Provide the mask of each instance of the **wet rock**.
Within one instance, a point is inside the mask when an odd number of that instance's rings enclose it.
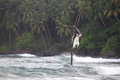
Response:
[[[107,56],[110,57],[114,57],[118,55],[114,52],[112,51],[111,51],[109,52],[108,52]]]

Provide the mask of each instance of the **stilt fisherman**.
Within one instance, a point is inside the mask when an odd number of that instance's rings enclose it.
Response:
[[[73,46],[72,47],[74,48],[79,46],[79,39],[82,35],[80,31],[79,32],[78,28],[74,27],[76,26],[74,24],[73,27],[72,32],[73,30],[72,34],[73,32],[72,41]]]

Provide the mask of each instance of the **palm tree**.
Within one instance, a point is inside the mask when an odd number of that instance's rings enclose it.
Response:
[[[59,31],[56,33],[61,35],[64,34],[68,36],[70,32],[70,28],[69,30],[71,24],[72,24],[70,20],[71,20],[72,16],[69,15],[74,15],[74,11],[72,9],[72,4],[70,0],[62,0],[62,2],[61,0],[58,8],[60,11],[57,17],[56,18],[57,22],[56,23],[57,27],[55,28]]]
[[[92,7],[90,7],[91,3],[91,1],[86,1],[82,0],[84,1],[79,1],[77,5],[75,6],[78,7],[80,12],[82,16],[80,17],[83,19],[85,19],[85,17],[88,19],[91,24],[92,24],[92,20],[90,19],[90,15],[92,11]],[[88,15],[88,13],[89,13],[89,14]]]
[[[45,41],[44,34],[43,34],[43,30],[45,33],[48,40],[48,36],[45,28],[45,29],[44,24],[47,21],[48,16],[45,15],[46,12],[47,12],[48,9],[47,9],[47,6],[44,1],[40,1],[35,3],[37,3],[34,8],[35,10],[34,14],[31,16],[31,24],[30,24],[31,26],[30,27],[31,27],[31,32],[34,33],[36,32],[37,34],[41,34],[42,39],[44,44],[45,49],[47,49],[47,46]],[[48,43],[49,41],[47,41]],[[41,5],[41,6],[38,5]],[[42,7],[41,7],[42,6]]]
[[[118,8],[120,4],[120,0],[112,0],[111,4],[115,4]]]
[[[25,0],[21,2],[21,5],[19,5],[17,11],[21,13],[19,13],[18,22],[24,23],[23,24],[23,25],[25,29],[26,33],[28,31],[30,31],[31,23],[31,17],[34,13],[35,12],[34,7],[34,1],[32,0]]]
[[[2,2],[1,7],[3,10],[2,12],[3,16],[3,24],[5,24],[6,30],[9,30],[9,43],[11,47],[11,40],[12,36],[11,35],[11,31],[15,32],[16,36],[18,36],[18,32],[17,29],[19,29],[19,24],[17,22],[17,18],[18,16],[15,10],[18,5],[20,1],[19,0],[15,1],[11,0],[10,1],[6,0],[2,1],[4,0],[1,0],[1,4]]]
[[[43,22],[42,15],[40,13],[36,12],[35,12],[33,16],[32,14],[31,21],[31,31],[32,33],[36,33],[39,34],[41,32],[40,29],[45,30]]]
[[[64,34],[68,36],[70,32],[70,26],[68,25],[67,24],[66,20],[67,22],[67,18],[63,16],[62,16],[60,20],[63,25],[62,25],[58,23],[56,23],[57,25],[56,29],[58,29],[58,30],[57,34],[61,36],[63,34]],[[65,25],[64,26],[64,24],[65,24]]]
[[[22,13],[19,14],[18,21],[18,22],[22,22],[24,25],[25,31],[29,31],[30,32],[31,31],[33,33],[41,34],[45,48],[46,50],[47,46],[46,48],[46,44],[43,33],[44,30],[47,36],[47,34],[45,30],[44,24],[47,20],[48,16],[45,15],[45,12],[46,14],[48,10],[47,7],[48,7],[44,0],[39,0],[41,1],[33,0],[35,1],[31,0],[24,0],[26,1],[22,1],[20,6],[18,7],[18,11]]]
[[[118,5],[115,5],[119,3],[114,2],[116,3],[110,2],[108,2],[105,7],[104,15],[107,15],[107,19],[108,18],[113,15],[114,15],[119,22],[120,22],[119,18],[117,17],[118,15],[119,12],[120,14],[120,9]],[[113,1],[114,1],[115,0],[113,0]]]
[[[71,14],[72,16],[74,13],[74,11],[72,9],[72,3],[71,5],[70,0],[65,0],[61,1],[61,4],[59,6],[60,10],[61,8],[60,15],[67,17],[69,19]]]
[[[9,30],[9,43],[11,46],[11,30],[16,33],[17,38],[18,36],[17,28],[18,29],[19,29],[19,25],[18,24],[16,21],[16,15],[13,11],[11,14],[6,11],[5,15],[6,23],[6,29]]]
[[[104,1],[95,1],[94,5],[93,3],[94,11],[93,9],[94,14],[93,12],[94,16],[94,18],[95,20],[100,19],[101,20],[104,27],[105,29],[106,27],[104,20],[104,10],[103,12],[104,8],[103,6],[104,6],[103,2],[104,4]]]

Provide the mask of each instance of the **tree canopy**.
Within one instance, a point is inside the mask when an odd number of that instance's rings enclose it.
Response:
[[[21,36],[26,35],[24,34],[32,33],[34,37],[32,39],[33,43],[30,42],[33,47],[34,44],[34,48],[38,48],[39,50],[50,49],[56,51],[54,46],[57,45],[57,48],[61,48],[57,50],[61,51],[63,47],[63,51],[64,50],[70,49],[70,45],[71,33],[70,28],[71,30],[72,25],[77,24],[76,21],[76,17],[78,20],[78,24],[77,26],[80,31],[84,33],[80,40],[80,45],[79,50],[82,49],[95,49],[100,48],[102,53],[106,54],[110,51],[113,51],[118,53],[120,48],[120,19],[120,0],[102,0],[104,1],[98,0],[1,0],[0,3],[0,51],[4,51],[3,47],[6,45],[14,48],[17,47],[21,48],[22,47],[14,44],[18,43],[20,38],[22,38]],[[66,45],[66,47],[61,45],[61,44]],[[30,47],[29,44],[28,47]]]

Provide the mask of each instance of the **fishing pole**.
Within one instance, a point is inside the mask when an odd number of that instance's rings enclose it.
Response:
[[[73,35],[77,34],[76,33],[76,29],[80,20],[80,15],[78,11],[75,22],[75,32],[73,32]],[[44,14],[51,18],[60,24],[64,27],[70,30],[71,32],[72,30],[67,27],[58,20],[49,15],[44,12]],[[71,64],[70,65],[74,64],[73,63],[73,41],[72,43],[71,56]],[[79,18],[78,16],[79,14]],[[74,39],[73,38],[73,40],[74,40]]]
[[[58,20],[49,15],[44,12],[44,14],[51,18],[60,24],[64,27],[70,30],[71,32],[72,30],[67,27]]]

